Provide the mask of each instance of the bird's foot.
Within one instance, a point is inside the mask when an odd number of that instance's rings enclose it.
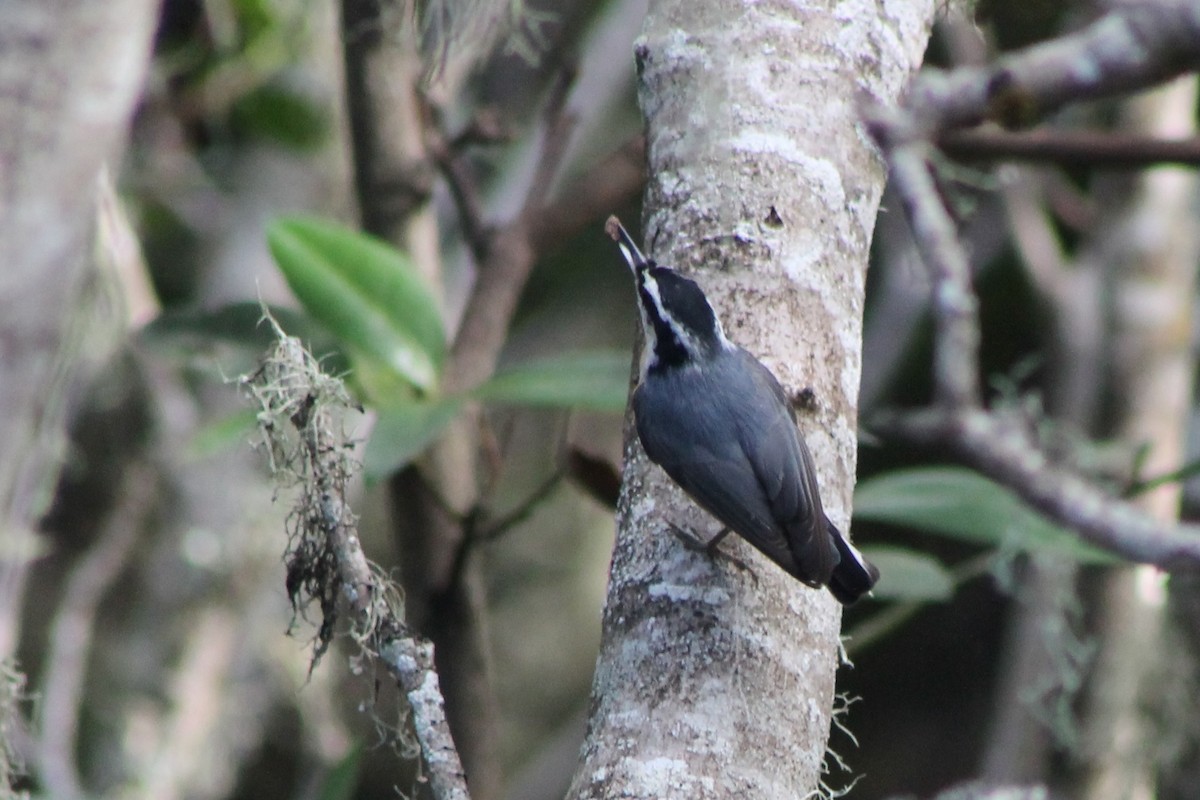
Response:
[[[731,531],[727,526],[706,542],[695,533],[668,521],[667,524],[670,531],[686,548],[695,552],[702,552],[714,560],[725,560],[749,574],[757,585],[758,579],[752,568],[739,558],[720,549],[719,545]]]

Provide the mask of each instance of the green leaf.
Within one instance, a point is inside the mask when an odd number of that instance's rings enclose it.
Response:
[[[885,546],[862,548],[863,553],[880,571],[880,579],[872,591],[874,599],[912,601],[942,601],[951,597],[954,591],[954,579],[938,560],[929,555],[904,548]]]
[[[222,341],[252,349],[255,353],[262,353],[275,344],[276,336],[271,326],[264,321],[262,304],[245,300],[210,310],[166,311],[142,329],[142,334],[150,341],[156,343],[178,337],[198,337],[202,339]],[[280,306],[270,306],[268,310],[287,334],[301,339],[312,354],[321,360],[324,370],[331,374],[341,374],[349,368],[349,362],[331,333],[310,316],[300,311]]]
[[[502,371],[473,391],[473,397],[495,403],[579,408],[598,411],[622,412],[627,404],[630,378],[630,354],[626,351],[595,351],[569,354],[514,366]]]
[[[859,484],[854,501],[855,518],[909,527],[967,542],[995,547],[1057,553],[1085,563],[1116,563],[1119,558],[1085,543],[1069,531],[1051,522],[1028,506],[1009,490],[972,471],[955,467],[935,467],[903,470],[885,474]]]
[[[201,459],[244,446],[251,441],[256,429],[257,413],[255,409],[245,409],[204,424],[192,435],[185,445],[184,452],[189,459]]]
[[[358,787],[363,748],[361,744],[357,744],[330,770],[316,796],[318,800],[352,800]]]
[[[445,355],[446,344],[441,316],[434,296],[407,256],[375,238],[326,221],[292,216],[275,221],[267,231],[269,248],[296,296],[309,312],[324,324],[350,349],[380,361],[420,390],[429,392],[435,389]]]
[[[1193,461],[1173,471],[1157,476],[1137,481],[1127,492],[1127,496],[1136,496],[1153,490],[1167,484],[1184,482],[1200,474],[1200,461]],[[1140,464],[1135,474],[1142,472]]]
[[[230,123],[234,132],[275,142],[281,145],[301,150],[312,149],[322,144],[327,137],[330,123],[323,108],[300,93],[282,85],[268,84],[256,88],[236,100],[230,111]]]
[[[380,410],[378,418],[364,453],[364,472],[368,483],[387,477],[414,459],[433,442],[438,435],[457,414],[464,400],[458,398],[448,398],[430,402],[414,402],[396,405]]]

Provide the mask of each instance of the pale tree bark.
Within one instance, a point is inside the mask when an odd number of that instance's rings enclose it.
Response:
[[[748,5],[718,0],[652,2],[636,49],[640,100],[647,122],[648,173],[645,242],[652,256],[699,278],[733,339],[763,359],[800,403],[802,430],[814,454],[827,511],[834,523],[847,530],[854,481],[863,294],[868,250],[885,176],[882,164],[857,121],[860,96],[892,101],[922,57],[934,3]],[[668,521],[709,534],[718,530],[646,458],[627,424],[625,478],[588,734],[570,797],[804,797],[817,790],[830,726],[838,652],[839,608],[830,595],[805,588],[732,537],[722,545],[754,572],[687,550],[667,530]]]
[[[1118,433],[1131,445],[1146,444],[1152,447],[1144,468],[1147,477],[1169,473],[1185,460],[1183,446],[1191,399],[1192,363],[1190,352],[1193,281],[1200,243],[1191,213],[1197,189],[1193,173],[1160,168],[1110,192],[1104,223],[1071,264],[1066,263],[1047,218],[1028,191],[1029,179],[1006,188],[1015,238],[1035,284],[1054,313],[1056,346],[1050,401],[1055,414],[1087,431],[1103,389],[1099,377],[1112,372],[1112,393],[1123,404],[1117,422]],[[1162,640],[1162,578],[1150,567],[1121,569],[1103,577],[1098,606],[1100,655],[1089,690],[1085,715],[1084,766],[1080,796],[1099,799],[1154,796],[1154,769],[1165,743],[1156,722],[1145,717],[1146,707],[1155,705],[1164,658],[1177,658]],[[983,771],[985,778],[1000,780],[1043,780],[1051,754],[1046,728],[1052,713],[1040,691],[1069,679],[1061,654],[1071,636],[1061,619],[1063,599],[1069,596],[1074,570],[1062,564],[1037,568],[1022,597],[1023,604],[1003,652],[1010,654]],[[1194,130],[1195,78],[1184,78],[1126,104],[1127,129],[1165,138],[1184,138]],[[1138,505],[1161,522],[1174,523],[1178,516],[1179,486],[1172,483],[1144,496]],[[1115,309],[1108,317],[1115,330],[1106,340],[1102,307],[1104,295],[1115,297]],[[1100,352],[1111,339],[1114,352]],[[1057,736],[1074,732],[1073,724]]]
[[[98,339],[92,330],[85,337],[83,326],[97,300],[87,286],[99,174],[106,160],[117,154],[144,77],[158,4],[152,0],[116,0],[99,4],[81,0],[16,0],[5,4],[0,39],[0,209],[0,439],[4,444],[0,473],[0,659],[11,654],[15,646],[27,548],[36,519],[44,512],[53,489],[64,442],[67,391],[79,377],[78,368]]]
[[[1200,255],[1200,231],[1194,218],[1198,184],[1194,171],[1159,168],[1140,176],[1108,241],[1109,265],[1114,271],[1114,395],[1122,401],[1116,430],[1125,442],[1150,446],[1143,468],[1147,477],[1168,474],[1185,462],[1184,442],[1191,408],[1194,361],[1191,349],[1196,270]],[[1161,575],[1148,566],[1118,570],[1105,577],[1100,602],[1099,652],[1084,719],[1086,772],[1080,796],[1092,800],[1155,797],[1154,783],[1164,739],[1146,713],[1167,658],[1175,657],[1162,638],[1165,597]],[[1180,138],[1196,133],[1197,78],[1186,77],[1130,101],[1125,111],[1128,128],[1168,138]],[[1142,496],[1137,503],[1153,518],[1170,524],[1178,520],[1181,486],[1172,482]]]

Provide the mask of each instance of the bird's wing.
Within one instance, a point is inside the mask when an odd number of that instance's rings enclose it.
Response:
[[[759,480],[734,437],[718,438],[704,416],[701,402],[687,425],[679,417],[641,392],[635,392],[633,400],[639,436],[647,455],[667,473],[690,497],[727,527],[744,538],[791,574],[796,574],[796,565],[783,528],[776,521]]]
[[[807,446],[797,430],[793,410],[781,386],[769,370],[744,349],[739,354],[748,373],[754,377],[756,396],[753,406],[759,411],[753,418],[740,418],[739,427],[741,444],[765,493],[774,519],[787,530],[789,543],[803,580],[826,584],[840,557],[827,530],[827,522],[821,502],[815,466]]]

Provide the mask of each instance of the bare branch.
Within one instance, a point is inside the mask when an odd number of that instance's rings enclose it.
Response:
[[[1129,504],[1107,496],[1081,478],[1051,464],[1037,441],[1009,417],[984,411],[979,386],[979,338],[978,301],[971,286],[969,261],[934,178],[934,142],[949,129],[991,118],[1005,124],[1024,124],[1066,103],[1111,95],[1148,86],[1200,65],[1200,6],[1186,0],[1168,0],[1158,3],[1124,5],[1075,34],[1017,52],[988,67],[965,67],[946,72],[928,71],[918,78],[899,110],[865,109],[866,124],[888,158],[895,189],[903,201],[917,245],[933,278],[933,305],[937,327],[934,375],[937,408],[905,415],[891,414],[876,420],[876,429],[914,441],[949,445],[965,460],[1016,491],[1024,500],[1078,532],[1083,539],[1135,561],[1170,569],[1200,568],[1200,530],[1163,526]]]
[[[643,144],[638,136],[556,195],[554,200],[539,207],[536,213],[523,214],[494,233],[486,262],[481,265],[464,313],[462,326],[454,342],[453,355],[446,379],[446,391],[470,388],[485,380],[493,372],[518,300],[537,259],[638,193],[644,183]]]
[[[488,257],[489,231],[484,219],[483,206],[476,180],[463,153],[464,145],[475,141],[474,136],[465,132],[458,137],[450,138],[443,125],[440,111],[427,97],[421,96],[426,121],[425,136],[427,150],[447,184],[458,212],[459,221],[464,237],[477,263],[481,263]],[[473,124],[466,130],[471,131],[477,127]]]
[[[1159,164],[1200,165],[1200,138],[1170,140],[1144,136],[1093,131],[1038,130],[1024,133],[1015,133],[992,129],[974,129],[965,131],[951,131],[941,134],[937,140],[938,147],[949,156],[965,160],[1006,160],[1050,162],[1065,166],[1090,167],[1109,169],[1141,169]]]
[[[481,541],[492,541],[502,536],[511,529],[527,520],[540,505],[558,488],[565,476],[564,472],[557,470],[535,488],[515,509],[507,514],[485,525],[483,529],[476,534],[476,538]]]
[[[949,71],[927,70],[916,80],[905,102],[911,124],[929,133],[970,125],[989,119],[1010,127],[1024,126],[1067,104],[1116,95],[1155,85],[1200,66],[1200,5],[1191,0],[1162,0],[1150,3],[1126,3],[1077,32],[1019,51],[984,67],[965,67]]]
[[[950,408],[975,407],[982,401],[978,372],[979,348],[978,301],[972,288],[968,256],[957,236],[956,228],[939,194],[933,177],[932,148],[923,140],[896,141],[897,126],[883,115],[868,116],[868,125],[888,153],[895,189],[901,198],[912,227],[914,240],[934,280],[932,302],[937,330],[935,349],[935,389],[939,403]]]
[[[420,749],[430,773],[430,784],[436,800],[468,800],[465,775],[449,730],[433,659],[433,646],[405,625],[398,592],[367,560],[358,537],[356,519],[345,498],[346,485],[356,467],[350,457],[350,442],[341,430],[339,415],[351,406],[342,383],[323,374],[317,362],[296,339],[285,335],[271,319],[280,340],[257,373],[241,380],[259,405],[260,426],[277,477],[292,477],[303,489],[292,516],[293,531],[288,563],[288,590],[295,604],[319,600],[323,617],[313,663],[330,643],[341,611],[348,610],[352,634],[371,657],[378,659],[397,682],[409,701]],[[294,428],[296,437],[288,438],[287,429]]]
[[[639,135],[632,138],[577,179],[558,192],[549,204],[544,205],[528,222],[534,249],[540,254],[547,254],[592,224],[631,201],[641,191],[645,181],[645,138]]]
[[[922,445],[950,446],[959,458],[1016,492],[1030,505],[1075,530],[1082,539],[1130,560],[1157,566],[1165,570],[1200,568],[1200,527],[1162,525],[1129,503],[1107,495],[1091,483],[1050,462],[1026,428],[1011,418],[977,409],[965,409],[956,413],[933,411],[883,415],[872,421],[872,430]]]
[[[543,113],[544,129],[541,145],[541,156],[527,191],[520,216],[525,219],[540,212],[546,201],[548,192],[562,165],[576,122],[575,115],[566,109],[567,96],[575,78],[574,68],[564,67],[559,73],[552,87]]]
[[[1005,211],[1013,237],[1013,242],[1025,267],[1026,273],[1040,294],[1057,309],[1061,309],[1070,301],[1068,294],[1072,288],[1071,272],[1051,216],[1043,200],[1043,192],[1037,179],[1031,170],[1020,170],[1009,176],[1001,191]]]
[[[46,675],[42,692],[40,735],[38,758],[41,779],[51,795],[66,800],[84,795],[75,759],[81,700],[93,636],[97,629],[95,619],[101,601],[126,564],[136,542],[138,530],[153,502],[157,488],[154,469],[148,463],[136,462],[127,469],[122,481],[120,499],[96,542],[79,561],[68,578],[61,603],[51,629]]]
[[[425,733],[419,737],[423,757],[430,770],[430,785],[433,796],[439,800],[469,800],[462,767],[445,716],[444,704],[434,663],[432,644],[410,635],[385,638],[379,650],[380,659],[397,680],[412,708],[414,728]]]

